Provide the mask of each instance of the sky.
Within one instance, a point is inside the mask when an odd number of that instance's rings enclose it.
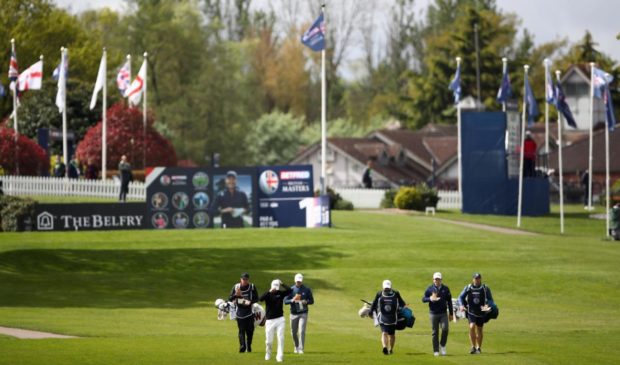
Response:
[[[615,0],[497,0],[498,7],[504,12],[515,12],[522,21],[521,27],[527,28],[534,37],[534,41],[536,45],[546,42],[568,37],[569,43],[574,43],[582,39],[586,30],[590,31],[598,45],[599,50],[609,55],[615,60],[620,61],[620,40],[616,40],[616,35],[620,33],[620,1]],[[53,0],[61,7],[69,9],[74,13],[89,9],[100,8],[106,6],[118,10],[124,9],[124,0],[84,0],[80,1],[68,0]],[[416,0],[415,5],[419,10],[424,8],[433,0]],[[392,4],[390,0],[376,0],[378,4],[377,9],[387,9],[380,4]],[[255,0],[254,3],[268,3],[269,0]]]

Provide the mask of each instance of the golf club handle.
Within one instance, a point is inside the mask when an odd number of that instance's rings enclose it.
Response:
[[[371,305],[373,304],[363,299],[359,299],[366,304]]]

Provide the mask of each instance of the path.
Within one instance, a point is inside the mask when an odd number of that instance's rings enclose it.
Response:
[[[4,327],[0,326],[0,334],[8,335],[22,339],[35,339],[58,338],[62,339],[73,338],[78,338],[75,336],[70,336],[51,333],[21,329],[16,328]]]

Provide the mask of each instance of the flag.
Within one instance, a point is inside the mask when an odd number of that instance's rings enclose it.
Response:
[[[525,98],[528,110],[528,126],[531,126],[533,124],[534,120],[539,114],[537,103],[529,82],[528,78],[526,76],[525,81]]]
[[[323,14],[322,12],[321,14],[315,21],[311,26],[303,35],[301,39],[302,43],[314,51],[321,51],[325,49],[325,26]]]
[[[556,99],[554,83],[549,70],[549,67],[546,67],[545,74],[546,72],[546,79],[545,92],[546,102],[549,104],[554,104]]]
[[[605,106],[606,110],[606,118],[607,126],[610,132],[612,132],[615,128],[616,121],[615,118],[610,90],[609,85],[605,86],[604,101]]]
[[[461,71],[460,64],[458,64],[457,69],[455,75],[453,79],[450,83],[449,85],[449,89],[453,91],[454,99],[454,103],[457,104],[459,103],[461,96],[461,84],[460,86],[461,80],[460,81],[461,75]]]
[[[54,80],[58,82],[59,78],[62,60],[53,71],[53,73],[52,75]],[[65,71],[64,73],[65,81],[68,77],[68,64],[69,66],[68,57],[65,61],[65,65],[64,69]]]
[[[57,74],[57,82],[58,89],[56,97],[56,104],[59,109],[59,113],[61,113],[65,110],[66,90],[66,79],[68,71],[68,62],[66,52],[64,49],[62,52],[60,65],[59,63],[55,71]],[[60,72],[62,68],[63,72]]]
[[[512,90],[509,76],[508,72],[504,72],[506,73],[503,73],[501,84],[499,90],[498,89],[497,100],[498,102],[503,103],[507,101],[511,96],[512,98]]]
[[[99,91],[103,88],[104,84],[106,81],[106,60],[104,54],[101,59],[100,66],[98,72],[95,86],[93,92],[90,105],[91,110],[95,108]]]
[[[126,97],[128,98],[131,105],[139,105],[144,86],[144,80],[146,76],[146,59],[145,59],[136,77],[128,88],[125,93]]]
[[[18,91],[25,91],[33,89],[40,90],[42,85],[43,65],[43,61],[41,60],[31,66],[19,75],[17,82],[18,87]]]
[[[605,96],[603,94],[604,92],[604,87],[613,81],[613,76],[606,72],[593,66],[593,80],[594,97],[601,99]]]
[[[564,93],[559,82],[560,81],[556,81],[555,86],[555,105],[558,111],[563,115],[567,122],[570,127],[574,128],[578,128],[569,106],[566,102]]]
[[[14,50],[12,50],[11,53],[9,68],[8,75],[9,81],[15,81],[17,80],[19,75],[18,66],[16,55]]]
[[[119,69],[116,80],[118,88],[122,96],[126,98],[126,91],[129,87],[131,83],[130,75],[131,65],[129,60]]]

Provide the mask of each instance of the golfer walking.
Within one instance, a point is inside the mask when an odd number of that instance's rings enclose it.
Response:
[[[270,290],[264,293],[258,300],[266,302],[266,321],[265,325],[266,339],[266,347],[265,360],[270,360],[274,336],[274,334],[277,334],[277,347],[276,362],[283,362],[284,340],[284,335],[285,321],[283,311],[283,302],[285,297],[291,292],[290,288],[281,283],[280,279],[276,279],[271,282]]]
[[[493,299],[490,288],[481,283],[481,273],[474,273],[472,280],[472,284],[467,285],[463,290],[459,296],[458,301],[461,310],[466,309],[469,323],[469,334],[471,346],[470,354],[480,354],[483,338],[483,328],[485,321],[485,314],[490,311],[490,306],[494,305]]]
[[[395,342],[395,336],[396,326],[398,319],[398,315],[400,308],[406,307],[406,304],[398,291],[392,289],[392,284],[390,280],[384,280],[382,286],[382,290],[377,293],[371,306],[370,315],[377,315],[377,319],[382,331],[381,341],[383,348],[382,350],[384,355],[392,354]]]
[[[432,341],[434,356],[447,355],[446,347],[449,330],[449,323],[453,318],[453,311],[452,298],[450,290],[447,286],[442,284],[442,275],[439,271],[433,274],[433,282],[426,290],[421,302],[429,303],[429,313],[432,330]],[[439,331],[441,328],[441,340],[439,340]]]
[[[250,277],[248,273],[243,273],[240,279],[240,283],[235,284],[232,289],[231,293],[228,301],[236,303],[236,317],[238,328],[238,334],[240,347],[239,350],[240,353],[252,351],[252,341],[254,329],[254,317],[252,309],[252,305],[258,301],[258,293],[254,284],[249,282]]]
[[[292,335],[294,343],[294,353],[303,354],[305,346],[305,337],[308,315],[308,306],[314,304],[314,300],[312,292],[310,288],[303,285],[303,275],[299,273],[295,275],[295,285],[291,287],[291,291],[284,301],[284,303],[290,305],[290,318]]]

